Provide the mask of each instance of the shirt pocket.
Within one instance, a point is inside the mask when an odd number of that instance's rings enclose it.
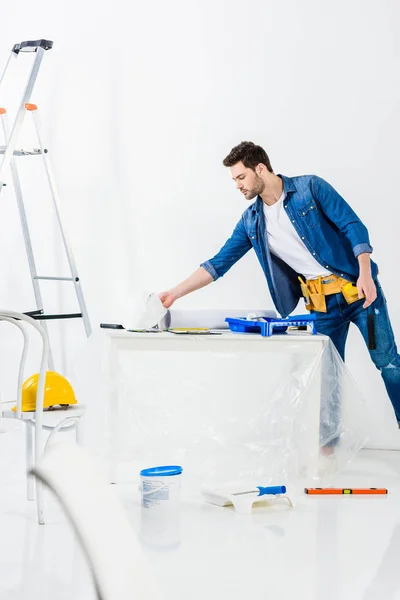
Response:
[[[298,215],[304,224],[308,227],[312,228],[319,227],[320,225],[319,212],[315,201],[313,200],[308,203],[298,210]]]

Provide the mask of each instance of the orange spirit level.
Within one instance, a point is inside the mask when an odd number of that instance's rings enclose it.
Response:
[[[384,488],[305,488],[305,493],[309,495],[363,495],[367,494],[372,495],[383,495],[388,494],[388,490]]]

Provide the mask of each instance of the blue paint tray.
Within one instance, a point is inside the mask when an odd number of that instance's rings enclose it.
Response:
[[[262,318],[262,320],[249,320],[245,318],[226,318],[225,320],[229,325],[230,331],[238,333],[259,333],[264,337],[268,337],[275,333],[285,333],[289,327],[305,327],[310,328],[310,332],[314,335],[317,333],[316,326],[316,316],[313,314],[307,314],[305,315],[299,315],[283,319],[273,318]]]

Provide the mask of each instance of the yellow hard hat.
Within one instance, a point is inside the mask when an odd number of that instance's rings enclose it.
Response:
[[[46,374],[44,400],[43,408],[49,408],[58,405],[63,407],[77,403],[74,391],[71,385],[65,377],[55,372],[47,371]],[[39,375],[37,372],[25,381],[22,388],[22,412],[36,411],[36,401]]]

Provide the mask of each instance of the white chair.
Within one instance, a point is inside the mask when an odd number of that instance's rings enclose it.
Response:
[[[32,318],[23,314],[13,311],[0,310],[0,321],[6,321],[18,327],[23,335],[24,341],[18,376],[17,399],[13,402],[2,402],[0,408],[0,417],[20,420],[24,423],[26,443],[27,485],[27,494],[28,500],[35,500],[35,488],[33,476],[28,474],[28,470],[39,460],[43,452],[43,431],[50,431],[48,442],[58,431],[75,431],[77,443],[80,437],[80,419],[85,414],[86,408],[81,404],[69,406],[66,410],[43,411],[43,406],[45,386],[45,378],[49,353],[49,343],[46,331]],[[24,380],[25,367],[29,344],[28,325],[39,331],[42,342],[42,348],[36,404],[36,410],[31,412],[22,412],[22,388]],[[36,483],[36,493],[38,520],[39,524],[44,524],[42,487],[40,483]],[[11,409],[16,405],[16,410]]]
[[[98,600],[161,600],[161,595],[139,543],[132,529],[126,513],[116,495],[115,490],[107,481],[85,449],[72,444],[56,442],[50,445],[31,472],[57,496],[78,538],[90,566]]]

